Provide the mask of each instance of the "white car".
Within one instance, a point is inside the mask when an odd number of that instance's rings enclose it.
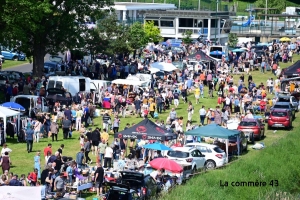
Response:
[[[185,147],[177,147],[167,152],[167,156],[168,158],[173,160],[180,164],[192,165],[192,169],[194,174],[198,169],[202,169],[205,168],[205,164],[206,158],[205,160],[205,155],[200,152],[201,151],[195,148]]]
[[[207,169],[215,169],[213,168],[222,166],[227,163],[227,157],[225,151],[222,150],[219,146],[205,143],[200,143],[194,142],[196,143],[188,143],[184,146],[186,147],[199,149],[201,153],[205,155],[206,163],[206,165],[205,163]]]

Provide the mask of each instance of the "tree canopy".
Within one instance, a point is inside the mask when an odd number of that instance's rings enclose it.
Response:
[[[106,0],[32,0],[7,0],[1,4],[0,8],[3,12],[0,13],[0,26],[3,27],[2,33],[3,43],[9,41],[11,46],[13,41],[22,41],[19,50],[23,51],[28,56],[33,56],[33,71],[34,75],[41,75],[44,62],[44,56],[48,53],[56,53],[63,51],[67,48],[80,48],[89,29],[84,25],[91,19],[100,18],[106,12],[100,9],[109,4],[112,1]]]

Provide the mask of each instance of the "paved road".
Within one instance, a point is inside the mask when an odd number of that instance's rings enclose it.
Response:
[[[5,71],[18,71],[23,73],[28,72],[32,72],[33,66],[32,62],[31,64],[27,63],[29,64],[22,64],[18,66],[13,67],[2,70]],[[49,60],[49,56],[51,55],[47,54],[44,59],[45,61]]]

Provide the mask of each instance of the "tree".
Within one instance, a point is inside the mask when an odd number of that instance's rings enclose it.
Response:
[[[129,45],[134,51],[134,58],[136,54],[136,50],[140,48],[145,46],[148,42],[146,36],[146,34],[144,30],[144,25],[139,22],[134,22],[129,28],[129,34],[130,36],[128,41]]]
[[[70,49],[82,47],[85,35],[88,30],[85,25],[87,17],[88,16],[94,19],[98,19],[106,12],[101,9],[105,6],[109,6],[111,1],[107,0],[34,0],[6,0],[6,3],[1,4],[3,7],[3,12],[0,13],[0,22],[2,18],[5,28],[2,33],[8,41],[21,41],[21,45],[18,50],[25,52],[27,56],[33,56],[33,74],[39,76],[41,75],[44,64],[44,56],[48,53],[55,53],[62,52],[68,48]]]
[[[161,36],[160,29],[156,26],[154,25],[154,21],[147,21],[144,25],[144,30],[146,35],[145,39],[146,37],[147,44],[148,42],[152,42],[154,43],[159,42],[163,40],[163,37]]]
[[[120,54],[124,54],[128,53],[132,50],[129,44],[129,28],[130,27],[125,24],[121,23],[118,22],[117,17],[115,14],[111,14],[102,19],[98,25],[100,34],[100,37],[105,41],[107,45],[105,50],[103,51],[109,54],[113,54],[117,53]]]
[[[229,33],[228,38],[228,46],[232,47],[236,47],[236,46],[238,42],[238,38],[236,33]]]
[[[286,6],[286,0],[268,0],[267,5],[268,8],[276,8],[275,12],[277,13],[281,13],[282,11]],[[256,4],[256,7],[261,8],[266,8],[266,0],[257,0],[255,4]],[[261,11],[264,13],[265,13],[265,11]],[[270,14],[269,11],[268,14]]]
[[[192,41],[191,37],[192,33],[192,30],[187,30],[183,33],[182,34],[183,37],[182,40],[184,43],[185,44],[190,44]]]

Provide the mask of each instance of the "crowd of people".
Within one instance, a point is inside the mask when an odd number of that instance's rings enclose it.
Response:
[[[130,115],[143,118],[152,118],[156,124],[166,129],[173,131],[179,135],[175,145],[182,145],[184,138],[184,132],[205,124],[215,123],[226,127],[227,122],[234,113],[241,117],[252,118],[255,111],[266,112],[274,103],[278,94],[282,89],[280,84],[282,79],[280,68],[280,62],[293,62],[292,56],[295,52],[299,52],[299,44],[293,44],[275,43],[264,49],[265,54],[261,57],[261,62],[257,62],[257,56],[250,43],[243,46],[249,50],[239,54],[229,52],[228,59],[222,57],[221,62],[214,62],[215,69],[209,69],[205,66],[195,66],[195,70],[190,71],[186,69],[179,72],[165,73],[163,77],[152,75],[151,87],[141,90],[137,87],[113,84],[102,90],[101,97],[109,97],[112,109],[103,113],[102,119],[102,127],[92,128],[95,116],[96,107],[92,102],[93,93],[79,93],[75,101],[70,105],[61,106],[59,101],[55,102],[51,111],[34,119],[30,119],[26,125],[25,137],[27,144],[27,152],[31,153],[35,142],[39,142],[41,137],[52,137],[52,142],[56,142],[59,138],[65,140],[73,136],[74,131],[79,132],[78,145],[79,152],[75,155],[75,159],[66,157],[63,153],[64,147],[63,143],[57,151],[53,151],[50,142],[43,152],[37,152],[33,158],[35,170],[27,175],[23,174],[20,177],[10,171],[12,150],[5,143],[1,152],[1,165],[3,172],[0,181],[0,185],[19,186],[38,186],[43,185],[45,193],[57,192],[64,193],[66,184],[73,184],[76,179],[83,179],[81,172],[87,164],[97,163],[95,179],[98,196],[102,192],[101,187],[104,177],[104,170],[112,168],[114,161],[118,160],[118,167],[132,169],[139,168],[138,160],[142,158],[143,151],[138,153],[134,150],[136,144],[140,150],[145,141],[110,139],[110,132],[118,133],[121,122],[126,124],[126,128],[135,125],[122,120]],[[181,54],[172,53],[165,54],[157,47],[148,52],[148,57],[143,60],[124,57],[122,61],[118,60],[110,61],[108,57],[101,57],[105,62],[101,64],[98,60],[88,65],[83,62],[67,62],[67,69],[93,78],[102,79],[126,78],[130,74],[135,74],[139,72],[148,71],[152,62],[159,61],[171,61],[182,60],[185,56],[198,51],[207,51],[207,46],[203,44],[193,44],[185,47],[185,53]],[[19,94],[36,94],[42,96],[46,95],[44,89],[47,83],[47,78],[33,79],[29,76],[26,80],[22,80],[13,86],[7,85],[5,93],[8,101],[10,97]],[[207,107],[203,104],[200,110],[195,112],[194,106],[200,103],[200,98],[212,98],[217,95],[216,107]],[[258,83],[252,75],[252,72],[257,66],[262,73],[266,73],[270,69],[270,78],[264,82]],[[291,92],[299,90],[299,83],[291,81],[284,90]],[[186,116],[177,115],[177,109],[180,104],[186,104]],[[167,119],[160,119],[161,113],[167,113]],[[188,136],[185,141],[190,142],[195,138]],[[231,74],[245,72],[236,77]],[[60,136],[60,124],[64,133]],[[195,115],[198,119],[195,123],[193,119]],[[275,98],[270,98],[271,94],[275,94]],[[260,100],[259,104],[255,105],[256,100]],[[161,157],[160,151],[156,156]],[[127,147],[131,148],[127,154]],[[13,92],[15,87],[17,87],[17,91]],[[44,160],[44,165],[40,160]]]

